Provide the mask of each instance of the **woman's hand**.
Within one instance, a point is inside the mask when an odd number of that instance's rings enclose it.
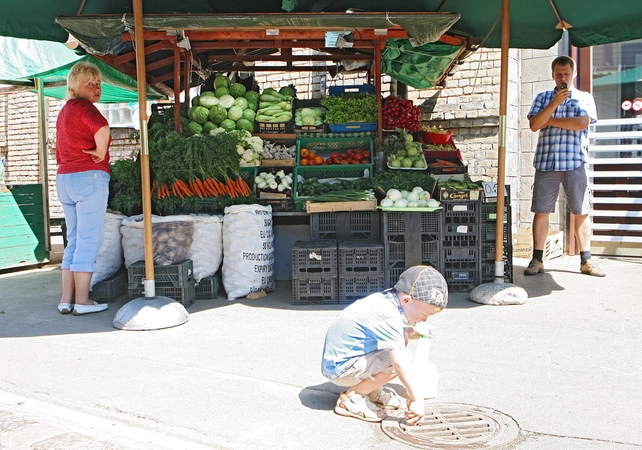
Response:
[[[91,149],[93,150],[83,150],[83,153],[89,154],[91,157],[93,162],[95,163],[99,163],[103,161],[105,157],[105,153],[103,153],[96,149]]]

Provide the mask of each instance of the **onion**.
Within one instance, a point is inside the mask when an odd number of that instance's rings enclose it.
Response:
[[[403,197],[400,191],[396,189],[392,188],[387,191],[386,196],[388,198],[394,202]]]

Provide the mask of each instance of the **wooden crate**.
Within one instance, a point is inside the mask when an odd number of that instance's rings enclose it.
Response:
[[[309,213],[330,212],[349,211],[372,211],[376,210],[377,204],[376,198],[372,200],[337,202],[316,202],[306,201],[306,211]]]

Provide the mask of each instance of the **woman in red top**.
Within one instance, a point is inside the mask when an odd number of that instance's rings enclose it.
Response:
[[[111,140],[109,124],[94,105],[100,99],[102,74],[94,64],[79,62],[69,72],[67,83],[67,102],[60,112],[57,121],[56,159],[59,167],[56,176],[58,196],[63,208],[67,230],[67,242],[62,261],[62,297],[58,308],[61,313],[79,315],[107,310],[107,304],[99,304],[89,299],[89,289],[98,251],[104,235],[104,223],[109,191],[109,147]]]

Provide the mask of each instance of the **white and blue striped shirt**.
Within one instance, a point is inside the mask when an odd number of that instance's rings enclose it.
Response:
[[[586,153],[588,145],[588,129],[580,130],[567,130],[551,126],[540,129],[536,151],[533,164],[536,169],[542,171],[567,171],[576,169],[586,162]],[[590,118],[590,123],[596,123],[597,115],[595,103],[591,94],[571,88],[569,98],[559,105],[551,117],[556,118],[561,118],[587,116]],[[557,90],[552,90],[539,93],[535,99],[527,117],[530,118],[540,113],[552,100]]]

